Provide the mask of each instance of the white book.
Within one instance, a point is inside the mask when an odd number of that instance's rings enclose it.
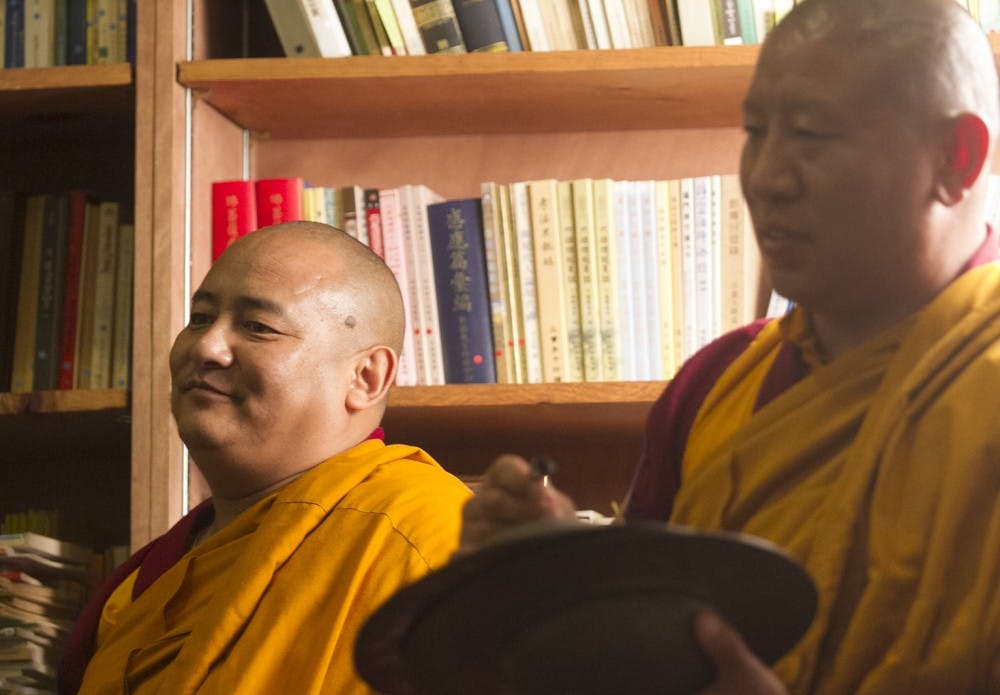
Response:
[[[668,203],[670,246],[670,282],[672,297],[672,313],[673,333],[672,356],[675,368],[679,368],[685,358],[684,345],[684,286],[682,240],[682,221],[681,180],[675,179],[667,181],[668,191]]]
[[[659,258],[656,216],[656,182],[650,180],[636,181],[634,185],[638,197],[639,217],[641,233],[642,261],[644,268],[644,284],[642,288],[645,295],[645,309],[646,345],[642,350],[645,354],[642,362],[644,369],[643,380],[663,380],[663,372],[661,338],[661,328],[662,324],[659,285]]]
[[[609,31],[612,47],[616,49],[622,49],[634,47],[632,45],[628,22],[624,5],[624,0],[603,0],[604,9]]]
[[[590,20],[594,39],[597,49],[608,49],[612,48],[612,44],[606,15],[605,13],[603,0],[579,0],[582,12],[585,7]]]
[[[393,10],[403,38],[405,48],[408,55],[424,55],[426,51],[409,0],[391,0]]]
[[[712,5],[715,0],[677,0],[677,11],[683,46],[709,46],[718,44]]]
[[[591,50],[599,49],[595,33],[595,29],[593,20],[587,0],[571,0],[576,3],[579,11],[585,39],[585,48]]]
[[[545,51],[556,49],[550,42],[546,28],[545,20],[543,16],[541,2],[550,2],[550,0],[519,0],[523,24],[531,51]]]
[[[695,323],[696,335],[694,349],[697,350],[706,345],[714,338],[713,323],[713,314],[715,305],[713,269],[712,218],[712,184],[710,176],[699,176],[694,178],[693,220],[694,277],[695,289]]]
[[[636,356],[638,329],[636,322],[635,304],[637,299],[633,279],[634,266],[632,262],[633,248],[629,211],[628,181],[615,181],[613,187],[613,200],[615,235],[615,244],[617,255],[617,283],[619,320],[621,328],[619,349],[620,379],[627,381],[637,380],[638,369]]]
[[[639,181],[625,182],[625,213],[628,218],[628,237],[631,275],[630,279],[634,333],[632,339],[635,368],[633,376],[634,380],[648,380],[650,356],[647,349],[650,329],[648,322],[648,292],[649,288],[641,212]]]
[[[567,380],[575,382],[584,382],[583,350],[579,277],[579,262],[576,249],[576,231],[572,182],[561,180],[558,184],[558,215],[560,227],[560,239],[562,247],[562,277],[567,338],[567,343],[564,355],[568,371]]]
[[[652,22],[649,12],[649,6],[647,0],[625,0],[625,5],[632,47],[654,47],[656,43],[652,27]]]
[[[402,295],[405,325],[401,353],[398,357],[398,363],[395,384],[401,386],[410,386],[417,385],[417,371],[413,335],[413,321],[411,315],[411,304],[408,289],[408,275],[406,265],[405,246],[400,215],[398,192],[393,188],[379,190],[379,198],[383,243],[384,260],[394,275]]]
[[[284,51],[288,57],[340,57],[352,55],[347,38],[333,3],[328,0],[265,0],[268,10]]]
[[[583,380],[593,382],[602,380],[602,370],[600,328],[601,330],[596,235],[594,214],[593,183],[590,179],[577,179],[572,182],[574,233],[578,274],[581,333],[581,349],[583,361]]]
[[[420,332],[424,350],[427,373],[427,385],[440,385],[445,383],[436,291],[427,212],[427,206],[434,203],[442,202],[444,198],[422,184],[405,186],[410,208],[411,236],[412,246],[408,249],[414,252],[414,266],[417,270],[417,278],[421,314],[423,321]]]
[[[618,381],[624,379],[621,360],[622,324],[618,294],[618,263],[617,234],[615,226],[614,182],[610,179],[594,179],[593,184],[595,231],[600,311],[601,370],[603,381]]]
[[[520,285],[523,340],[525,347],[525,383],[541,383],[543,379],[535,272],[533,235],[528,188],[527,182],[516,182],[509,185],[511,202],[512,222],[517,246],[518,274]]]
[[[402,290],[406,307],[407,335],[408,341],[404,341],[404,353],[408,346],[413,357],[414,370],[413,379],[415,385],[429,385],[430,371],[422,333],[424,318],[420,297],[420,284],[418,276],[422,269],[417,266],[415,258],[415,245],[409,188],[405,186],[397,189],[399,234],[402,247],[398,254],[393,251],[393,262],[390,266],[396,276]],[[388,251],[386,261],[389,265]]]
[[[681,212],[682,310],[682,361],[685,361],[695,353],[697,344],[697,327],[696,323],[697,313],[695,283],[694,220],[694,179],[689,177],[681,180],[680,190]]]
[[[659,348],[659,379],[671,378],[676,370],[676,362],[674,354],[673,278],[672,273],[671,206],[670,182],[665,180],[654,181],[654,234],[656,238],[655,255],[657,304],[658,308]]]

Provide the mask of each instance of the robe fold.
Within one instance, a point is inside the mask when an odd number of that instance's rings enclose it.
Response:
[[[399,588],[445,562],[457,547],[462,507],[471,492],[419,448],[368,440],[322,463],[247,510],[221,530],[187,552],[136,596],[133,588],[140,571],[134,571],[117,586],[105,604],[97,635],[97,647],[84,676],[81,693],[351,693],[372,692],[354,672],[353,639],[369,615]]]
[[[820,595],[817,616],[803,639],[775,668],[793,693],[852,694],[984,693],[1000,691],[1000,602],[993,598],[1000,582],[1000,394],[1000,266],[992,262],[964,273],[923,309],[864,344],[817,368],[771,401],[755,408],[769,371],[785,343],[779,322],[767,323],[713,384],[692,423],[683,455],[680,490],[673,501],[671,522],[700,528],[734,530],[770,539],[797,557],[815,581]]]

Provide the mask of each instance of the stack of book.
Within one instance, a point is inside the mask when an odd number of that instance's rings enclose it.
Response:
[[[81,190],[54,194],[26,195],[0,191],[0,328],[0,391],[24,392],[57,389],[129,388],[130,378],[134,225],[122,222],[118,202],[98,201]]]
[[[30,532],[0,535],[0,692],[35,693],[54,692],[56,670],[63,643],[67,639],[92,585],[95,554],[85,547]]]

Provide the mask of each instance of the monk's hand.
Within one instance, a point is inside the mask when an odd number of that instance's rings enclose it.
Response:
[[[698,695],[787,695],[787,690],[777,676],[750,651],[737,631],[712,612],[702,612],[696,616],[694,626],[696,639],[715,666],[716,678],[712,685],[698,693]]]
[[[463,521],[458,554],[464,554],[478,549],[487,544],[498,535],[527,523],[544,519],[559,520],[575,520],[575,506],[569,498],[551,485],[544,484],[543,478],[521,457],[514,455],[503,455],[494,461],[486,471],[475,496],[468,501],[463,509]]]

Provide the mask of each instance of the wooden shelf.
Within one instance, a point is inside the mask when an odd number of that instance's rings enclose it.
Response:
[[[179,64],[178,81],[200,92],[200,97],[241,127],[277,138],[346,138],[350,137],[605,131],[738,126],[741,121],[740,107],[758,52],[758,47],[669,47],[623,50],[537,52],[318,59],[261,58],[193,61]]]
[[[118,123],[134,120],[134,97],[132,64],[119,64],[64,66],[41,68],[12,68],[0,70],[0,127],[27,127],[52,123],[66,124],[76,121]]]
[[[128,406],[129,392],[122,389],[95,389],[93,390],[58,390],[27,393],[0,393],[0,415],[14,415],[26,413],[43,414],[76,413],[96,411],[117,410],[125,411]]]

